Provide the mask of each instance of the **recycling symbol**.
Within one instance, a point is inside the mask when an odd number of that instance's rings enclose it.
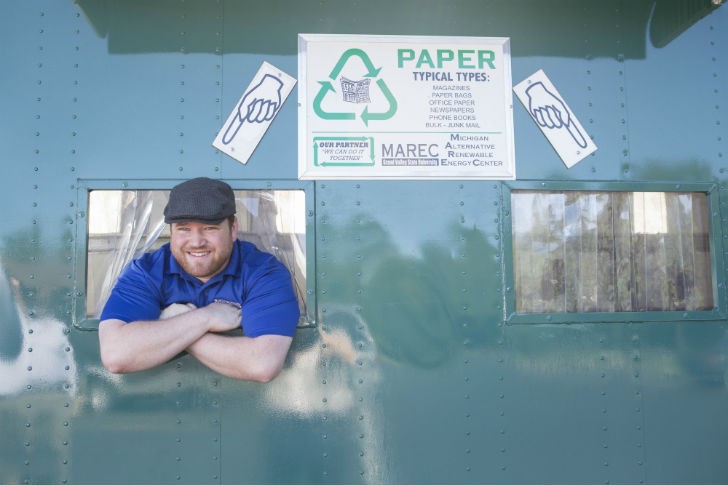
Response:
[[[361,81],[354,81],[342,76],[341,80],[343,101],[354,104],[359,103],[369,104],[370,100],[368,92],[370,84],[378,75],[382,68],[375,68],[371,60],[363,50],[357,48],[353,48],[344,52],[330,73],[328,80],[318,82],[321,86],[314,100],[313,107],[315,114],[325,120],[354,120],[358,117],[356,111],[330,112],[324,110],[321,105],[326,97],[337,93],[333,83],[339,76],[349,60],[353,57],[358,57],[362,62],[366,70]],[[361,119],[367,127],[370,120],[387,120],[394,116],[397,110],[397,102],[383,79],[377,79],[375,83],[378,87],[388,103],[388,109],[383,112],[370,112],[367,105],[359,115]]]

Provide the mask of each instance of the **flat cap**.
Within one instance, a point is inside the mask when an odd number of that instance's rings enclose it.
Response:
[[[235,197],[232,189],[227,183],[217,180],[204,177],[200,177],[185,181],[177,185],[171,190],[168,203],[164,210],[165,223],[190,222],[202,222],[217,224],[236,213]]]

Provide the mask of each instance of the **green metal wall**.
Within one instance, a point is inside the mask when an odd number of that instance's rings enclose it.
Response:
[[[112,376],[100,364],[96,332],[74,327],[75,305],[83,293],[77,249],[85,235],[84,186],[169,188],[178,180],[200,175],[281,185],[297,179],[297,115],[294,91],[246,166],[216,152],[210,142],[263,60],[297,76],[297,33],[321,33],[511,37],[513,83],[543,68],[598,145],[598,151],[568,170],[517,100],[514,109],[516,167],[519,180],[611,181],[629,184],[656,181],[716,183],[721,195],[718,210],[723,234],[728,234],[726,198],[728,8],[709,1],[550,1],[522,0],[386,1],[78,0],[2,0],[0,22],[0,165],[2,169],[0,244],[0,483],[728,483],[728,394],[726,386],[728,327],[725,321],[506,325],[503,318],[502,225],[503,184],[496,181],[319,181],[314,183],[315,281],[308,281],[316,299],[317,327],[299,330],[284,373],[269,385],[242,383],[217,376],[186,356],[146,373]],[[718,274],[718,291],[725,292],[725,274]]]

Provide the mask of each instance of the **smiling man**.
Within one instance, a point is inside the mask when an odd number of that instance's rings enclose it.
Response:
[[[299,311],[289,272],[274,256],[258,250],[253,244],[237,240],[237,224],[234,192],[225,182],[202,177],[186,181],[173,188],[164,212],[165,221],[171,225],[170,242],[132,262],[119,278],[102,312],[99,333],[101,359],[107,369],[117,374],[145,370],[164,363],[185,350],[212,370],[232,378],[263,382],[273,379],[282,369],[298,321]],[[242,326],[244,335],[229,335],[225,333]]]

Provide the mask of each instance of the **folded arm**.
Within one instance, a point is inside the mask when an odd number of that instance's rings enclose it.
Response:
[[[279,335],[263,335],[256,337],[217,335],[213,333],[207,333],[187,347],[188,352],[209,368],[223,375],[237,379],[261,382],[268,382],[277,376],[283,368],[286,356],[292,341],[292,337]]]
[[[205,307],[181,313],[167,319],[151,321],[137,321],[128,323],[117,319],[108,319],[101,322],[99,328],[99,336],[101,359],[104,366],[113,373],[125,373],[145,370],[164,363],[186,349],[193,343],[209,332],[223,332],[238,327],[240,320],[240,310],[232,306],[221,303],[214,303]]]

